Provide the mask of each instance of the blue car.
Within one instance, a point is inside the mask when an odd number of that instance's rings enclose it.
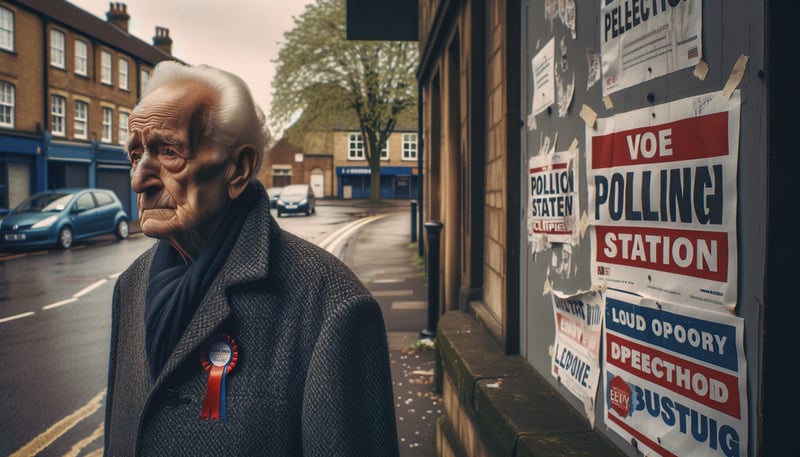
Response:
[[[119,239],[126,239],[129,234],[129,217],[116,194],[112,191],[103,189],[62,189],[43,192],[32,195],[7,214],[0,222],[0,247],[5,250],[21,247],[57,246],[63,249],[69,249],[74,241],[112,233]]]

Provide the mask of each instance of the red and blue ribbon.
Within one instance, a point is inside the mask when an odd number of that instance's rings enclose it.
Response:
[[[222,333],[214,336],[201,348],[201,362],[203,367],[209,374],[205,398],[201,415],[201,419],[206,419],[226,421],[226,378],[235,366],[238,359],[238,345],[229,335]]]

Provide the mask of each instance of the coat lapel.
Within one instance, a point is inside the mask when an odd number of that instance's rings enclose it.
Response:
[[[186,358],[196,356],[198,349],[225,321],[231,313],[230,304],[226,295],[228,289],[232,286],[267,278],[269,241],[278,229],[269,212],[269,203],[263,187],[259,186],[260,197],[256,206],[248,216],[237,240],[220,272],[211,285],[157,379],[154,386],[154,392]]]

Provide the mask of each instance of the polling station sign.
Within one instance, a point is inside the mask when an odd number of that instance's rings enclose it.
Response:
[[[603,378],[605,382],[604,420],[606,425],[628,442],[636,441],[638,450],[645,455],[674,456],[711,456],[738,457],[748,455],[748,420],[746,388],[746,362],[744,354],[743,319],[729,314],[660,302],[609,289],[606,293],[605,312]]]
[[[624,113],[597,120],[596,129],[586,128],[588,208],[590,237],[592,241],[591,272],[593,283],[633,292],[648,297],[722,311],[722,307],[735,308],[737,297],[737,242],[736,223],[740,96],[737,90],[730,99],[717,92]]]
[[[594,426],[594,408],[600,372],[600,346],[604,309],[602,293],[598,291],[591,291],[573,296],[563,297],[551,292],[555,322],[555,338],[552,361],[551,374],[555,378],[583,403],[588,418]]]
[[[603,86],[603,95],[609,95],[620,90],[681,69],[695,66],[702,56],[702,0],[605,0],[601,8],[601,19],[600,36]]]
[[[542,247],[551,242],[576,244],[578,237],[578,176],[578,150],[575,146],[568,151],[540,154],[529,158],[529,202],[528,215],[529,239],[532,243],[535,251],[537,246]]]

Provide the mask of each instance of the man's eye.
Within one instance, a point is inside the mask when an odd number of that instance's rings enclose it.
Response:
[[[177,157],[178,155],[177,151],[175,149],[169,148],[165,148],[162,150],[162,154],[166,157],[171,158]]]

